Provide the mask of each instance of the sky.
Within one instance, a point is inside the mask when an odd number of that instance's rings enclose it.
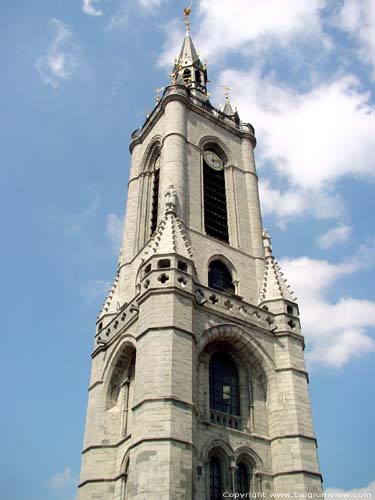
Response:
[[[95,321],[116,268],[125,207],[129,159],[128,146],[131,132],[142,124],[155,103],[156,88],[168,85],[170,69],[184,37],[183,1],[161,0],[3,0],[0,24],[1,80],[0,164],[2,180],[0,185],[2,241],[0,246],[2,346],[0,360],[2,389],[0,479],[0,500],[75,500],[79,473]],[[231,98],[243,121],[254,124],[258,142],[256,154],[264,226],[270,230],[275,255],[299,300],[310,381],[310,390],[320,464],[326,490],[354,493],[375,490],[375,406],[373,382],[375,378],[374,226],[375,130],[374,110],[375,50],[375,8],[373,0],[194,0],[190,30],[201,57],[208,64],[210,99],[216,107],[224,103],[224,84],[232,86]]]

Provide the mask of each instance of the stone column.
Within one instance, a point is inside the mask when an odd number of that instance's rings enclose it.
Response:
[[[165,107],[164,128],[164,137],[161,152],[159,210],[159,216],[162,216],[164,212],[164,195],[169,186],[173,185],[177,196],[177,205],[176,210],[179,217],[186,221],[186,199],[188,199],[187,186],[188,186],[186,169],[187,165],[186,137],[187,135],[187,110],[184,103],[178,100],[168,101]]]
[[[256,172],[253,150],[253,146],[249,138],[242,138],[242,157],[246,178],[246,187],[248,203],[248,208],[250,224],[250,229],[252,244],[252,252],[254,257],[257,258],[256,263],[256,273],[258,286],[258,290],[262,283],[264,268],[264,253],[262,235],[262,221],[260,207],[258,184],[258,180]]]

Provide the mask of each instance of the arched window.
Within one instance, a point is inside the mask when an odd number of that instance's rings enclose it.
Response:
[[[220,156],[211,150],[205,150],[203,158],[203,173],[204,195],[204,221],[206,234],[222,241],[229,242],[226,195],[224,171],[224,163]]]
[[[215,260],[210,263],[208,271],[208,286],[213,289],[227,293],[234,294],[235,292],[235,287],[234,287],[231,274],[226,266],[221,260]]]
[[[238,416],[240,415],[239,381],[237,368],[231,358],[224,353],[214,353],[211,357],[209,367],[209,381],[210,403],[210,409],[213,410]]]
[[[158,217],[159,190],[160,170],[160,156],[157,156],[154,163],[153,168],[153,186],[152,195],[151,218],[151,235],[154,233],[157,227]]]
[[[247,463],[243,462],[239,462],[237,465],[236,491],[236,493],[241,493],[245,494],[250,492],[250,484],[252,473],[252,468]]]
[[[210,500],[221,500],[223,497],[223,485],[222,470],[222,466],[220,461],[218,457],[212,456],[209,463],[210,487]]]
[[[185,69],[183,72],[183,78],[185,82],[187,85],[191,83],[191,70],[189,69]]]

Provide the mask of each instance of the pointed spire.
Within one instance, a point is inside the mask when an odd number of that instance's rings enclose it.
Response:
[[[193,43],[190,33],[190,23],[189,16],[191,12],[191,3],[189,7],[184,9],[186,32],[179,56],[175,61],[171,76],[173,84],[186,85],[192,93],[204,100],[208,100],[207,88],[206,90],[207,76],[206,65],[203,65]]]
[[[99,314],[98,319],[102,318],[105,314],[113,314],[117,312],[119,308],[118,295],[118,291],[119,271],[117,271],[116,275],[109,289],[104,303],[102,309]]]
[[[240,121],[237,109],[233,110],[232,106],[230,102],[230,98],[229,94],[230,90],[234,89],[230,86],[225,84],[220,86],[224,88],[225,104],[223,111],[223,112],[226,116],[233,117],[236,121]]]
[[[266,261],[265,266],[264,277],[260,292],[259,303],[266,301],[281,299],[287,300],[293,302],[297,300],[294,293],[288,284],[281,270],[280,266],[273,255],[271,240],[268,231],[264,229],[263,234],[263,241]]]
[[[165,194],[165,213],[159,224],[157,229],[150,241],[144,253],[143,260],[146,260],[150,255],[157,254],[166,254],[175,253],[183,257],[190,259],[192,258],[192,253],[190,245],[184,230],[184,226],[182,222],[176,215],[177,199],[176,192],[173,185],[170,185]]]

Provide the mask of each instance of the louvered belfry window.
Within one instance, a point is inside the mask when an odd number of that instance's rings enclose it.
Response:
[[[159,169],[160,164],[159,157],[155,162],[154,168],[153,183],[152,197],[151,216],[151,235],[154,233],[157,227],[158,215],[159,190],[160,168]]]
[[[211,168],[204,159],[203,164],[204,200],[204,218],[206,234],[222,241],[229,242],[227,212],[227,206],[225,184],[224,171],[223,169],[219,171]]]

